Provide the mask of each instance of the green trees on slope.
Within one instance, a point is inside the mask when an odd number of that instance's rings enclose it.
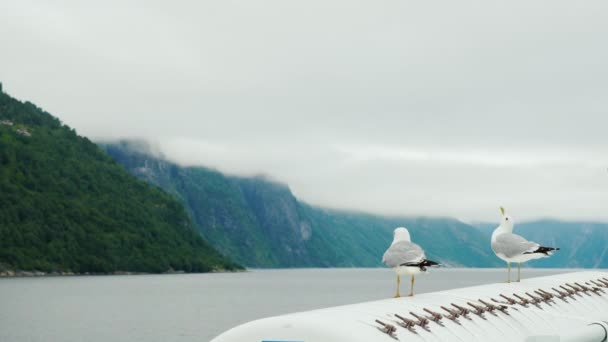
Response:
[[[233,269],[239,267],[221,255],[202,239],[195,229],[182,205],[166,193],[131,176],[89,140],[78,136],[74,130],[64,125],[57,119],[30,103],[22,103],[0,92],[0,266],[26,270],[92,272],[130,271],[149,272],[162,272],[172,269],[193,272],[203,272],[218,269]]]

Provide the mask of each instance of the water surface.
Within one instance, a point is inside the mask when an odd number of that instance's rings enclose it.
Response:
[[[78,342],[139,341],[152,342],[156,341],[205,342],[231,327],[255,319],[292,312],[387,298],[394,294],[395,277],[390,269],[293,269],[289,270],[256,270],[240,273],[210,274],[52,277],[0,279],[0,342],[46,341]],[[506,269],[440,269],[416,278],[416,292],[421,293],[502,281],[506,280]],[[521,274],[526,278],[568,272],[568,270],[551,270],[524,269]],[[402,281],[402,292],[407,294],[409,281]]]

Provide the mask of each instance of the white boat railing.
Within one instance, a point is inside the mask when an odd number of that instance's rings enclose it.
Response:
[[[298,313],[268,318],[251,322],[232,329],[217,337],[211,342],[336,342],[429,341],[487,341],[572,342],[598,342],[607,341],[608,322],[608,273],[592,271],[572,273],[528,279],[518,283],[501,283],[422,294],[416,296],[376,301]]]

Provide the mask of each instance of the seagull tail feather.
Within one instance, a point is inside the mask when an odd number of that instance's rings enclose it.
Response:
[[[437,262],[427,259],[426,259],[421,262],[421,266],[427,267],[436,266],[441,266],[441,264]]]
[[[422,260],[422,261],[414,263],[405,263],[400,265],[400,266],[419,267],[422,271],[426,271],[427,267],[437,266],[441,266],[441,264],[437,262],[427,259]]]
[[[548,256],[552,255],[552,251],[556,251],[561,249],[557,247],[550,247],[540,246],[535,250],[530,252],[526,252],[523,254],[532,254],[539,253],[544,254]]]

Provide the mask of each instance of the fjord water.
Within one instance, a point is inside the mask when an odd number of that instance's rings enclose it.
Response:
[[[394,294],[395,276],[390,269],[292,269],[288,270],[256,270],[238,273],[162,275],[47,277],[33,278],[0,278],[0,342],[36,341],[89,342],[125,341],[192,341],[205,342],[231,327],[255,319],[292,312],[387,298]],[[417,277],[415,293],[421,293],[505,281],[506,269],[439,269]],[[522,277],[531,277],[563,273],[570,270],[522,269]],[[410,281],[402,281],[402,293],[407,293]]]

